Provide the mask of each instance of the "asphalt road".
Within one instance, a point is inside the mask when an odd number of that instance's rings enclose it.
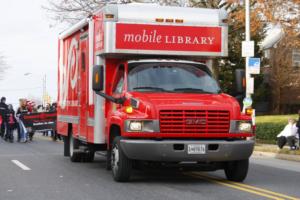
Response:
[[[0,139],[0,200],[117,200],[140,200],[144,199],[151,200],[166,200],[170,199],[181,200],[222,199],[222,200],[251,199],[300,199],[300,163],[280,160],[269,158],[251,158],[250,170],[247,178],[244,183],[234,183],[226,180],[223,171],[212,172],[208,173],[171,171],[135,171],[130,182],[126,183],[117,183],[113,181],[111,173],[105,169],[104,157],[96,156],[95,162],[91,163],[71,163],[69,159],[62,156],[63,146],[61,142],[53,142],[48,138],[40,136],[32,142],[24,144],[16,143],[10,144]]]

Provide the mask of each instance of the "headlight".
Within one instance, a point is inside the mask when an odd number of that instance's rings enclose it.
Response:
[[[231,120],[230,127],[230,133],[253,133],[252,122],[250,121],[240,120],[242,121],[238,120]]]
[[[159,121],[157,120],[126,120],[125,123],[125,131],[128,132],[160,132],[159,125]]]
[[[252,132],[252,124],[248,122],[240,122],[239,125],[238,129],[240,133],[241,132]]]
[[[129,123],[129,130],[132,131],[141,131],[142,129],[142,122],[138,121],[133,121]]]

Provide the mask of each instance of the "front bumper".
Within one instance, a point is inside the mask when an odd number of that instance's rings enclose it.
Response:
[[[211,162],[215,162],[230,161],[248,159],[251,155],[253,151],[254,147],[254,141],[244,140],[235,141],[215,140],[163,140],[159,141],[155,140],[121,139],[121,147],[127,157],[131,159],[137,160],[152,161],[173,162],[190,161]],[[206,148],[206,154],[187,154],[187,148],[188,144],[205,144]],[[175,150],[173,145],[179,145],[183,146],[182,150]]]

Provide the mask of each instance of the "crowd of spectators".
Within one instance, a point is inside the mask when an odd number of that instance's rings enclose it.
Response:
[[[56,103],[50,104],[46,104],[46,106],[41,105],[37,105],[37,106],[32,102],[25,99],[20,99],[19,102],[19,106],[16,112],[15,111],[12,105],[13,104],[7,104],[6,102],[6,98],[2,96],[0,104],[0,137],[1,137],[6,141],[13,142],[14,140],[14,133],[13,135],[14,130],[17,130],[18,134],[17,141],[20,142],[26,142],[32,140],[33,134],[29,134],[27,129],[24,124],[22,120],[22,115],[45,112],[55,112],[56,110]]]

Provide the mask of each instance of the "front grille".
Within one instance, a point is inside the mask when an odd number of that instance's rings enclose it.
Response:
[[[160,129],[161,133],[174,133],[203,134],[217,134],[228,133],[230,125],[230,115],[229,111],[202,110],[161,110],[159,114],[160,118]]]

